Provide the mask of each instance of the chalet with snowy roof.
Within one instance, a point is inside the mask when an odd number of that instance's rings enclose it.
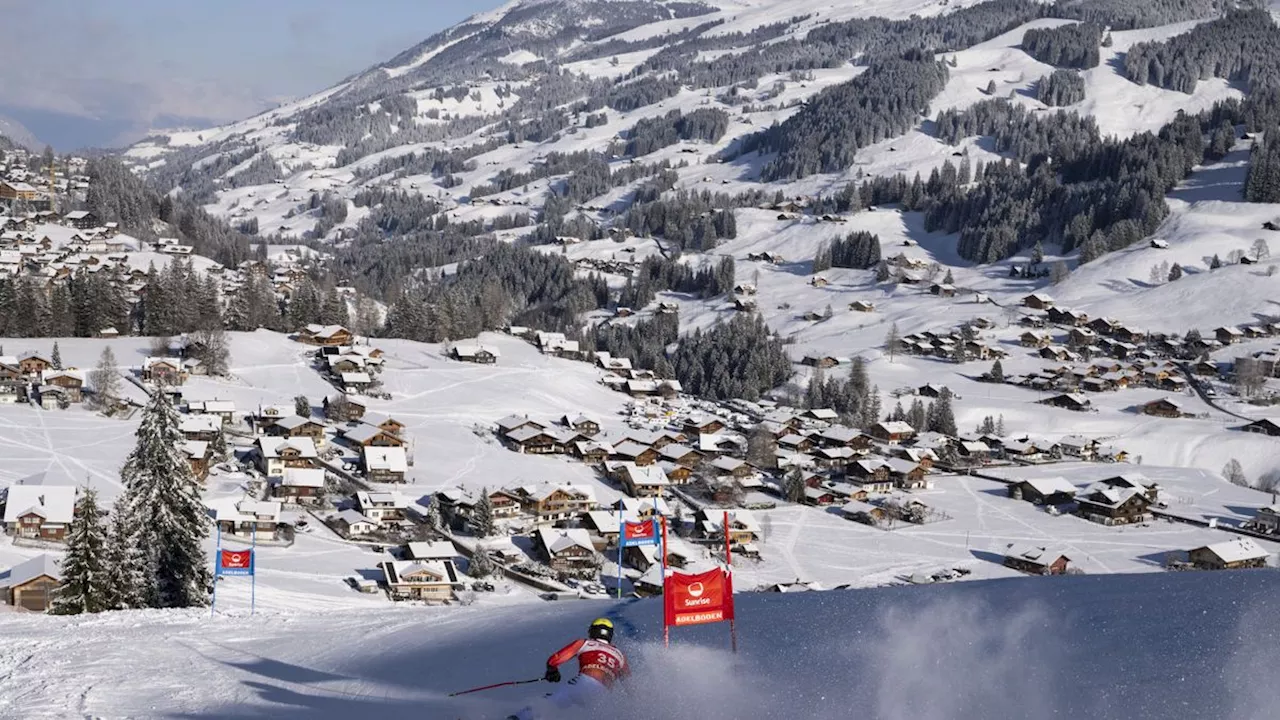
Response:
[[[424,602],[430,604],[446,604],[454,599],[455,590],[460,589],[465,586],[464,580],[460,577],[451,559],[443,560],[391,560],[383,561],[380,566],[383,573],[383,580],[393,600],[408,600]]]
[[[325,442],[325,425],[311,419],[295,415],[291,415],[278,420],[267,430],[267,434],[272,437],[295,438],[308,438],[318,448],[323,446]]]
[[[1077,435],[1069,435],[1062,438],[1057,444],[1065,457],[1078,458],[1084,460],[1091,460],[1095,457],[1098,444],[1096,440]]]
[[[348,346],[352,345],[354,337],[352,333],[344,327],[337,325],[327,325],[309,324],[297,333],[296,337],[299,342],[319,346]]]
[[[181,359],[166,357],[149,357],[144,360],[141,375],[144,381],[160,383],[167,385],[183,385],[189,374],[183,369]]]
[[[495,348],[490,348],[475,344],[460,344],[454,346],[449,354],[451,358],[458,361],[480,364],[495,364],[499,358],[499,351]]]
[[[366,423],[360,423],[353,426],[340,427],[338,433],[348,444],[354,447],[403,447],[407,444],[401,437],[385,430],[379,426]]]
[[[682,444],[673,443],[665,445],[658,450],[661,460],[670,462],[690,468],[696,467],[702,462],[703,456],[701,452]]]
[[[64,486],[19,483],[6,488],[0,498],[5,529],[8,534],[16,538],[61,542],[65,541],[67,529],[73,518],[77,495],[75,486]]]
[[[1009,496],[1015,499],[1021,499],[1039,505],[1061,505],[1074,501],[1078,488],[1062,477],[1029,478],[1009,485]]]
[[[260,471],[268,477],[278,477],[282,475],[285,468],[308,468],[319,467],[318,456],[314,442],[308,437],[291,438],[277,437],[259,437],[255,442],[253,455]]]
[[[63,580],[61,569],[61,558],[47,554],[42,554],[11,567],[8,571],[0,575],[0,595],[6,604],[19,609],[35,612],[45,612],[50,608],[57,591]]]
[[[340,393],[324,398],[323,403],[323,412],[327,419],[338,422],[352,422],[361,420],[367,412],[367,403],[357,396]]]
[[[1253,528],[1261,532],[1272,534],[1280,533],[1280,506],[1271,505],[1259,508],[1250,524]]]
[[[1036,575],[1065,575],[1069,568],[1070,558],[1064,553],[1058,550],[1046,547],[1020,543],[1007,545],[1003,562],[1004,566],[1026,573]]]
[[[1142,414],[1159,417],[1168,418],[1181,418],[1186,416],[1187,414],[1182,405],[1178,402],[1174,400],[1166,398],[1160,398],[1144,404],[1140,406]]]
[[[653,465],[642,467],[634,464],[626,463],[621,474],[623,489],[630,495],[634,497],[650,497],[659,496],[670,483],[665,474],[660,467]]]
[[[882,421],[874,424],[868,429],[868,434],[875,439],[888,444],[893,445],[908,441],[916,435],[916,431],[908,423],[901,421]]]
[[[210,512],[219,531],[224,534],[249,539],[274,540],[280,538],[282,503],[278,501],[263,501],[246,497],[232,502],[226,501],[218,502],[210,506]]]
[[[883,508],[866,502],[862,500],[851,500],[840,507],[841,514],[847,519],[874,527],[882,527],[888,524],[890,520],[888,512]]]
[[[584,529],[556,529],[543,527],[534,532],[534,547],[541,560],[558,572],[571,573],[594,569],[598,565],[597,552],[588,532]]]
[[[1040,401],[1042,404],[1079,412],[1088,411],[1092,406],[1091,401],[1085,396],[1078,394],[1062,394]]]
[[[1026,307],[1038,310],[1045,310],[1054,306],[1055,302],[1052,297],[1044,293],[1033,293],[1022,298],[1022,305]]]
[[[1214,329],[1214,336],[1217,340],[1225,345],[1234,344],[1239,342],[1245,338],[1244,332],[1240,328],[1233,326],[1225,326]]]
[[[378,530],[379,525],[354,509],[344,509],[331,516],[328,521],[339,533],[346,537],[350,538],[370,535]]]
[[[370,482],[381,483],[404,483],[408,465],[405,447],[365,446],[362,450],[362,460],[366,476]]]
[[[884,464],[888,467],[888,477],[895,487],[908,490],[919,489],[927,489],[932,487],[932,483],[927,476],[927,469],[919,463],[903,458],[896,457],[887,459]]]
[[[851,311],[860,312],[875,312],[875,304],[873,303],[861,300],[857,300],[850,303],[849,308]]]
[[[760,538],[761,528],[754,514],[747,510],[729,510],[728,515],[728,533],[731,545],[745,545],[757,542]],[[695,535],[704,539],[723,541],[725,531],[724,526],[725,511],[717,509],[705,509],[699,511],[695,517]]]
[[[743,460],[725,456],[712,459],[708,464],[709,468],[719,476],[741,479],[753,476],[758,472],[756,468]]]
[[[850,449],[856,452],[862,452],[870,449],[873,445],[873,437],[855,429],[841,426],[832,426],[822,430],[817,436],[820,444],[828,448],[842,447]]]
[[[718,417],[702,414],[695,414],[684,418],[682,430],[686,436],[691,437],[707,434],[714,434],[725,430],[727,426],[724,420]]]
[[[1139,523],[1149,521],[1151,517],[1149,510],[1153,500],[1145,493],[1129,488],[1112,487],[1097,483],[1076,495],[1077,508],[1076,514],[1093,522],[1105,525],[1118,525]]]
[[[548,426],[524,416],[516,415],[510,415],[499,420],[495,423],[501,435],[522,428],[529,427],[544,431]]]
[[[889,492],[894,485],[890,477],[890,468],[883,458],[869,458],[854,461],[847,466],[846,473],[851,482],[869,492]]]
[[[621,461],[633,463],[638,466],[649,466],[657,463],[660,459],[659,451],[650,446],[628,440],[618,444],[614,449],[614,457]]]
[[[574,415],[562,415],[558,422],[564,427],[572,430],[586,437],[593,437],[599,434],[601,430],[599,422],[593,418],[583,414],[578,414]]]
[[[547,484],[545,485],[517,488],[516,492],[520,497],[525,514],[532,515],[539,524],[555,523],[575,517],[598,507],[594,488],[586,485],[561,485]]]
[[[1193,549],[1188,552],[1189,560],[1196,568],[1207,570],[1223,570],[1257,568],[1267,567],[1270,554],[1251,538],[1245,537],[1237,537],[1229,540]]]
[[[387,525],[397,523],[405,519],[405,513],[408,501],[398,493],[391,492],[366,491],[362,490],[355,493],[355,509],[372,521],[380,525]]]
[[[18,366],[25,376],[32,378],[39,378],[43,372],[52,368],[52,361],[45,356],[35,352],[26,352],[18,356]]]
[[[82,401],[82,392],[85,380],[83,373],[77,370],[56,370],[48,369],[41,374],[41,384],[49,386],[55,386],[61,388],[69,402],[78,403]]]
[[[1270,418],[1261,418],[1245,425],[1240,428],[1247,432],[1263,434],[1275,437],[1280,437],[1280,421]]]

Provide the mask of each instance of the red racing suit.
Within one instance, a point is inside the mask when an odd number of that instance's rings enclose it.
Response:
[[[551,656],[547,662],[548,667],[558,667],[577,657],[579,667],[579,674],[593,678],[607,687],[611,687],[618,679],[628,674],[629,670],[625,657],[619,649],[609,643],[593,639],[578,639],[566,646]]]

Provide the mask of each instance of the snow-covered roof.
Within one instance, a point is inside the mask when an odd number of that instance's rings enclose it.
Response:
[[[234,501],[224,498],[207,504],[214,513],[215,520],[220,521],[243,522],[279,522],[282,507],[282,503],[275,501],[263,501],[245,497]]]
[[[366,491],[362,490],[356,492],[355,496],[357,504],[361,509],[376,507],[403,508],[407,506],[407,499],[395,492]]]
[[[1234,563],[1252,560],[1266,559],[1270,554],[1249,537],[1237,537],[1229,540],[1209,545],[1198,549],[1206,550],[1219,558],[1225,563]]]
[[[636,487],[662,487],[670,484],[662,469],[654,465],[639,467],[632,463],[627,463],[623,469],[629,483]]]
[[[61,559],[56,556],[48,554],[41,554],[12,567],[4,577],[0,577],[0,587],[7,588],[17,587],[41,576],[48,576],[61,582],[63,576],[60,569]]]
[[[280,453],[287,448],[296,449],[302,458],[317,458],[317,450],[311,437],[296,437],[292,438],[276,437],[259,437],[256,441],[263,456],[269,459],[280,457]]]
[[[1007,546],[1005,556],[1043,566],[1050,565],[1060,557],[1066,557],[1070,559],[1065,553],[1053,548],[1028,544],[1013,543]]]
[[[417,541],[407,543],[407,548],[410,559],[417,560],[449,560],[459,555],[458,551],[452,542],[447,540],[439,540],[437,541]]]
[[[904,421],[884,421],[877,424],[887,433],[894,434],[910,434],[915,432],[915,429],[909,424]]]
[[[313,420],[296,415],[292,415],[282,418],[276,421],[275,425],[286,430],[291,431],[295,430],[306,425],[314,422]]]
[[[538,541],[553,555],[575,547],[580,547],[594,552],[594,546],[587,531],[581,528],[561,529],[541,527],[537,531]]]
[[[388,584],[457,584],[459,580],[455,567],[450,559],[443,560],[397,560],[384,562],[383,566]]]
[[[371,376],[365,372],[343,372],[341,375],[341,380],[344,385],[361,384],[370,384],[372,381]]]
[[[354,509],[345,509],[335,514],[336,518],[347,523],[349,525],[361,524],[376,525],[378,524]]]
[[[302,487],[323,488],[325,483],[325,474],[323,469],[315,468],[285,468],[280,484],[289,487]]]
[[[407,456],[404,447],[365,447],[363,451],[365,468],[370,471],[379,470],[402,473],[407,472]]]
[[[373,439],[379,435],[387,434],[385,430],[375,425],[362,423],[354,427],[347,427],[340,430],[341,435],[351,441],[363,444]]]
[[[222,427],[222,420],[219,416],[207,414],[195,414],[182,417],[179,424],[180,431],[184,433],[203,433],[207,432],[214,433],[218,432]]]
[[[73,517],[77,492],[77,488],[72,486],[26,485],[20,484],[11,486],[6,489],[4,523],[16,523],[19,518],[34,513],[43,518],[45,523],[58,524],[69,524]]]
[[[1059,476],[1045,477],[1030,478],[1023,481],[1037,492],[1046,496],[1061,493],[1066,493],[1073,494],[1077,492],[1078,488],[1063,477]]]
[[[656,508],[657,513],[661,515],[670,515],[670,509],[665,499],[660,497],[648,498],[636,498],[625,496],[619,499],[615,505],[626,513],[637,515],[648,514]]]

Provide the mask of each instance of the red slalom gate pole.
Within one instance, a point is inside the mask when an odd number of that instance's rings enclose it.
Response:
[[[729,530],[729,514],[726,509],[723,516],[723,525],[726,553],[726,567],[729,573],[731,573],[731,546]],[[729,621],[731,632],[731,645],[733,653],[737,654],[737,646],[735,618],[731,616]]]
[[[666,571],[667,539],[667,526],[666,515],[661,516],[661,533],[662,533],[660,550],[662,562],[662,570],[664,591],[665,596],[666,578]],[[664,614],[664,647],[669,648],[669,626],[666,621],[665,612]],[[664,595],[664,604],[668,601]]]
[[[544,679],[540,677],[534,679],[514,681],[510,681],[488,685],[451,693],[447,696],[452,697],[479,692],[503,687],[528,684],[540,682]]]

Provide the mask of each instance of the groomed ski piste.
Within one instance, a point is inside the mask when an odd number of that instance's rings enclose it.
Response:
[[[1280,691],[1270,678],[1280,658],[1280,574],[1264,571],[1221,572],[1209,584],[1200,573],[1000,580],[934,587],[737,596],[739,654],[730,653],[727,624],[672,630],[672,648],[662,648],[661,602],[654,600],[572,602],[503,609],[460,608],[242,614],[236,611],[210,619],[208,611],[140,611],[76,617],[5,615],[0,623],[0,715],[11,718],[183,718],[188,720],[390,718],[484,720],[504,717],[553,687],[544,682],[450,699],[448,693],[478,685],[540,676],[546,656],[583,632],[595,616],[611,616],[635,670],[625,688],[594,708],[548,716],[558,720],[585,718],[813,719],[960,720],[1091,718],[1125,720],[1225,717],[1243,720],[1274,718]]]

